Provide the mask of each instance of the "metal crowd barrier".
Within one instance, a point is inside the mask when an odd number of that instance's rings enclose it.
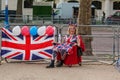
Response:
[[[120,30],[120,26],[118,25],[114,26],[116,25],[76,25],[82,27],[88,26],[92,28],[91,30],[92,34],[90,35],[82,35],[81,34],[82,38],[91,37],[93,38],[92,45],[92,51],[94,55],[92,56],[86,56],[88,55],[83,56],[83,60],[98,61],[107,63],[112,64],[117,60],[118,60],[120,56],[119,49],[120,42],[119,38],[120,38],[119,32]],[[36,26],[38,26],[40,27],[40,26],[44,25],[48,26],[46,25],[52,25],[56,27],[56,35],[55,35],[57,43],[60,39],[60,35],[59,37],[60,34],[62,38],[66,33],[66,29],[67,31],[68,24],[40,24]],[[9,25],[13,27],[17,25],[21,26],[26,25],[31,26],[35,24],[30,25],[32,24],[17,24],[13,23]],[[107,43],[107,44],[108,45],[104,44],[104,46],[101,46],[99,45],[103,43],[102,41],[101,43],[97,42],[98,40],[98,38],[102,40],[105,39],[107,39],[104,43]],[[102,50],[97,49],[100,48],[101,48],[102,47]],[[0,25],[0,27],[3,27],[3,25]],[[102,31],[104,32],[105,30],[105,33],[102,33]],[[108,47],[109,50],[106,50],[107,48]],[[96,34],[93,32],[96,31]],[[111,44],[108,43],[109,42],[109,40]],[[98,31],[96,30],[97,28],[98,30]],[[94,46],[98,45],[97,46],[97,47]]]
[[[91,32],[93,33],[90,35],[89,34],[85,35],[81,35],[83,39],[86,38],[92,37],[91,38],[94,40],[90,43],[92,43],[92,48],[93,56],[83,56],[83,60],[85,59],[89,59],[93,61],[98,61],[106,63],[112,64],[118,60],[120,56],[119,50],[120,40],[119,41],[120,36],[119,34],[120,26],[118,25],[78,25],[79,27],[83,27],[88,26],[92,28]],[[65,32],[65,30],[67,30],[66,26],[68,25],[62,25],[59,29],[59,30],[62,34],[63,37],[66,33]],[[97,27],[98,31],[96,30],[97,31],[95,35],[94,31],[96,31],[92,29],[96,29]],[[98,42],[99,40],[100,42],[100,43]],[[105,43],[104,41],[105,39]],[[102,33],[103,32],[105,33]]]

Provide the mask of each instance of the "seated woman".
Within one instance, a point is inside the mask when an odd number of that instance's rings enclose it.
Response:
[[[72,52],[73,54],[72,50],[73,46],[80,46],[81,48],[80,40],[82,39],[78,37],[80,37],[80,35],[76,35],[76,26],[72,24],[70,26],[69,24],[68,31],[68,35],[65,35],[64,40],[63,38],[63,43],[59,44],[60,43],[53,43],[54,45],[52,57],[51,63],[47,66],[45,67],[48,68],[54,68],[54,64],[57,53],[60,53],[61,57],[61,59],[56,66],[59,67],[61,67],[63,64],[64,60],[66,56],[66,55],[70,55]],[[84,48],[81,49],[84,51]]]

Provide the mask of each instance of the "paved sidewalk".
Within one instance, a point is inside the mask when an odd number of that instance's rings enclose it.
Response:
[[[68,66],[64,66],[60,68],[46,69],[45,67],[49,64],[42,64],[38,62],[39,63],[23,63],[25,62],[19,63],[10,63],[2,62],[2,65],[0,65],[0,80],[120,80],[120,73],[119,71],[115,69],[114,65],[105,64],[98,62],[83,62],[83,65],[81,66],[76,65],[70,68]],[[109,50],[111,50],[112,46],[111,47],[112,41],[112,39],[107,38],[105,39],[95,38],[92,44],[93,45],[93,49],[101,49],[99,50],[104,51],[104,49]],[[109,34],[113,34],[112,32],[108,32],[94,31],[93,35],[94,34]],[[96,60],[96,57],[94,57],[94,59],[90,57],[87,57],[87,59],[90,58],[92,60]],[[104,56],[108,58],[112,56]],[[96,51],[95,54],[97,54]],[[113,52],[109,53],[112,54],[112,53]],[[106,51],[105,53],[107,53]],[[102,53],[103,55],[103,52]]]
[[[58,68],[47,69],[44,67],[48,65],[49,64],[33,63],[25,63],[21,62],[23,63],[2,63],[2,65],[0,65],[0,80],[120,80],[120,72],[117,71],[113,65],[110,65],[97,62],[87,63],[83,63],[83,65],[81,66],[75,65],[71,67],[71,68],[67,66],[62,66],[64,67]]]

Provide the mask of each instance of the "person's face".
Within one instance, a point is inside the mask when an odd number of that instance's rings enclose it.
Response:
[[[70,26],[69,28],[69,32],[71,35],[75,34],[76,30],[74,26]]]

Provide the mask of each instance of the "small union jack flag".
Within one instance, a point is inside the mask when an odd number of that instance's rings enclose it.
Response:
[[[42,59],[51,58],[52,56],[52,50],[53,46],[52,41],[53,43],[54,37],[52,36],[38,36],[40,35],[32,36],[25,36],[21,35],[17,36],[13,35],[12,31],[4,28],[2,28],[2,36],[1,51],[1,55],[3,58],[7,58],[21,60],[29,60],[27,61]]]

